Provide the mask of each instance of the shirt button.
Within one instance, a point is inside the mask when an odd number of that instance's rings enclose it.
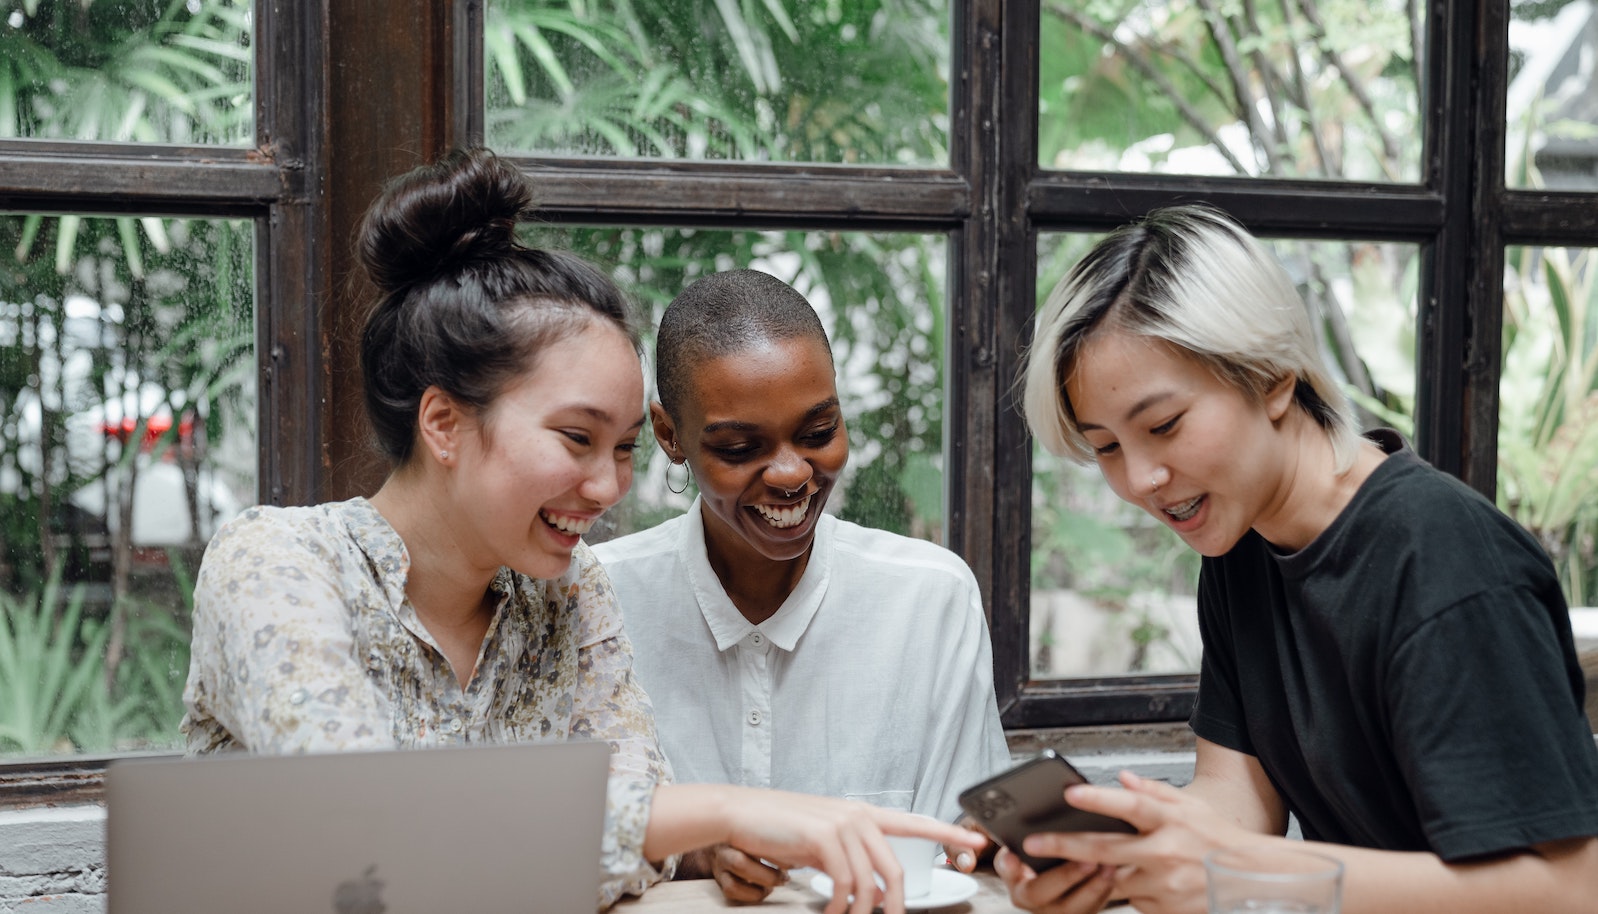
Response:
[[[300,689],[292,693],[289,700],[294,705],[302,705],[308,700],[309,696],[308,692],[304,689]]]
[[[748,715],[747,719],[749,724],[752,726],[759,726],[762,720],[762,714],[757,710],[751,710]]]
[[[458,717],[451,719],[449,726],[451,731],[458,733],[462,731],[464,727],[463,721]]]
[[[757,646],[763,644],[764,640],[763,636],[757,632],[750,636],[751,643]]]

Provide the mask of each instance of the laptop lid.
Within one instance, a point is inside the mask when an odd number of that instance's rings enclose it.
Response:
[[[266,757],[230,755],[190,759],[128,759],[112,763],[106,773],[109,914],[436,914],[440,912],[593,912],[597,905],[609,748],[603,741],[575,742]]]

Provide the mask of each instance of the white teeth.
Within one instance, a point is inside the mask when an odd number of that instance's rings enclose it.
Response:
[[[1164,509],[1165,513],[1177,521],[1186,521],[1195,515],[1204,497],[1201,495],[1181,504]]]
[[[578,518],[552,514],[546,510],[540,512],[540,517],[548,524],[563,533],[570,535],[585,535],[593,526],[597,518]]]
[[[755,510],[772,526],[780,529],[793,527],[803,522],[812,496],[808,495],[795,505],[780,508],[764,505],[754,505]]]

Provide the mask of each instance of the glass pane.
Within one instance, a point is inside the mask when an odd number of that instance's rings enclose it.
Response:
[[[255,500],[256,446],[252,226],[250,222],[0,214],[0,696],[0,755],[30,756],[179,747],[181,695],[187,673],[191,580],[214,527]]]
[[[1245,4],[1145,0],[1043,0],[1040,42],[1039,163],[1051,169],[1219,175],[1265,175],[1336,180],[1416,182],[1421,176],[1418,36],[1424,35],[1424,4],[1397,0],[1263,0]]]
[[[1170,529],[1137,507],[1117,499],[1093,467],[1074,464],[1034,448],[1030,646],[1033,677],[1066,678],[1196,671],[1200,657],[1194,597],[1200,559]],[[1412,435],[1418,247],[1406,244],[1270,241],[1269,246],[1294,279],[1322,334],[1323,353],[1356,403],[1363,427],[1388,426]],[[1081,234],[1053,234],[1040,237],[1038,304],[1099,237]]]
[[[1570,606],[1581,608],[1598,604],[1598,380],[1593,369],[1598,362],[1598,249],[1512,248],[1506,254],[1502,376],[1500,380],[1498,505],[1537,536],[1555,562]],[[1591,648],[1598,649],[1598,632],[1590,630]]]
[[[947,163],[950,23],[948,0],[652,0],[646,3],[595,0],[489,0],[485,14],[486,141],[500,151],[605,156],[920,165]]]
[[[0,137],[172,144],[246,144],[253,139],[252,16],[250,0],[38,0],[5,4],[0,30]]]
[[[609,270],[635,296],[645,317],[645,350],[653,355],[653,329],[672,298],[694,279],[711,272],[746,267],[770,272],[801,291],[815,307],[832,342],[839,394],[850,439],[850,458],[844,477],[830,498],[826,511],[860,524],[938,542],[943,541],[943,346],[945,323],[946,240],[943,236],[818,232],[709,231],[686,229],[579,228],[544,231],[532,240],[543,246],[570,249]],[[591,543],[650,527],[687,509],[696,494],[692,486],[681,496],[667,491],[668,460],[646,433],[637,451],[637,469],[632,493],[604,517],[587,538]],[[673,485],[681,485],[680,470],[672,470]]]
[[[1587,0],[1512,3],[1509,29],[1510,73],[1506,107],[1507,127],[1506,183],[1511,187],[1587,191],[1598,191],[1598,85],[1593,76],[1598,64],[1598,3]]]

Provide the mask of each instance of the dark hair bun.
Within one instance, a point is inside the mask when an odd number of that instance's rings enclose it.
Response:
[[[436,163],[418,168],[387,183],[378,202],[368,212],[360,231],[360,258],[374,283],[386,294],[455,271],[486,256],[501,255],[519,247],[514,228],[533,209],[531,189],[521,172],[486,149],[456,150]]]

